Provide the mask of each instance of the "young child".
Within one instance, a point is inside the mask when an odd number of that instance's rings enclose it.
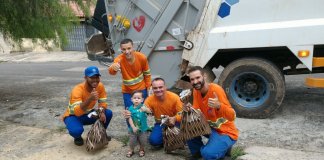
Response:
[[[139,156],[142,157],[145,155],[144,147],[147,142],[147,131],[149,127],[148,128],[147,121],[147,117],[146,113],[151,113],[150,109],[146,108],[148,107],[143,106],[142,101],[143,103],[144,99],[141,91],[136,91],[132,93],[132,95],[131,100],[134,104],[127,109],[131,112],[131,118],[128,119],[129,125],[130,123],[129,132],[130,137],[129,140],[130,150],[127,152],[126,157],[130,157],[135,154],[134,153],[134,149],[137,143],[139,143],[140,147],[139,152]]]

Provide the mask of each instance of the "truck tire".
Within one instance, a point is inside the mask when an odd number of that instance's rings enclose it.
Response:
[[[285,94],[285,84],[284,77],[282,73],[274,64],[267,60],[259,58],[245,58],[234,61],[227,66],[225,68],[221,74],[219,79],[219,83],[224,89],[232,106],[236,112],[238,117],[253,118],[267,118],[277,110],[280,106],[284,98]]]

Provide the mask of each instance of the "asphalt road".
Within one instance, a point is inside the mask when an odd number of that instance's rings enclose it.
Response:
[[[0,119],[25,125],[51,129],[55,129],[65,125],[57,119],[65,110],[68,103],[69,94],[73,86],[83,81],[84,76],[83,71],[87,66],[94,65],[98,66],[102,75],[101,80],[105,84],[108,95],[108,102],[110,107],[118,113],[119,107],[123,107],[122,100],[122,96],[120,92],[120,75],[114,76],[109,76],[105,66],[101,66],[96,62],[89,62],[53,62],[31,63],[0,63],[0,77],[1,81],[0,86]],[[115,131],[123,129],[117,129],[111,128]],[[125,123],[122,119],[119,123]]]
[[[83,72],[84,68],[90,65],[98,65],[102,75],[101,78],[106,87],[108,95],[108,102],[114,114],[114,116],[108,129],[108,134],[118,139],[127,134],[124,120],[121,116],[121,111],[123,107],[122,95],[120,91],[121,80],[120,75],[114,76],[109,76],[105,66],[100,66],[97,62],[83,61],[76,61],[72,62],[38,62],[36,63],[24,62],[15,63],[9,62],[0,63],[0,122],[3,121],[17,125],[54,130],[61,129],[65,125],[58,119],[64,111],[68,102],[68,96],[71,90],[74,85],[83,81]],[[247,147],[254,146],[259,146],[281,148],[319,154],[320,156],[324,155],[324,97],[324,89],[308,88],[303,85],[305,75],[286,76],[286,96],[282,104],[282,108],[271,117],[267,119],[258,120],[237,118],[236,123],[240,131],[240,137],[236,145]],[[296,157],[291,157],[287,159],[299,159]],[[278,156],[273,159],[279,159],[283,157]],[[122,150],[120,158],[124,157]],[[164,155],[163,152],[155,154]],[[258,148],[253,151],[259,152]],[[321,73],[319,76],[324,77]]]

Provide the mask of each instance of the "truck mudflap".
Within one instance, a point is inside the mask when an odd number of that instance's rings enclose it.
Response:
[[[91,19],[91,25],[103,33],[105,34],[103,35],[109,35],[109,30],[107,16],[105,5],[105,4],[104,0],[97,0],[96,6],[93,17]]]

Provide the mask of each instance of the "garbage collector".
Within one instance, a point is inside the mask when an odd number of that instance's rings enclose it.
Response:
[[[84,71],[84,82],[77,84],[73,89],[71,93],[68,107],[63,116],[63,120],[68,130],[70,135],[74,138],[74,144],[80,146],[84,144],[83,138],[81,136],[84,130],[83,125],[88,125],[93,124],[97,120],[96,116],[88,116],[94,111],[95,107],[103,108],[103,111],[100,116],[100,121],[104,122],[104,127],[107,128],[112,117],[113,116],[112,111],[107,108],[107,96],[104,85],[100,82],[100,78],[101,74],[99,73],[99,69],[95,66],[88,66]],[[96,102],[98,104],[96,107]]]

